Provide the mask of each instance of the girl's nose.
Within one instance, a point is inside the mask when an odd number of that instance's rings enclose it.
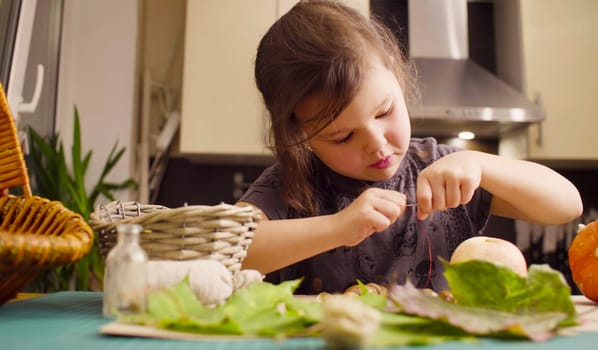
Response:
[[[373,126],[367,130],[364,148],[367,152],[376,152],[380,150],[387,142],[387,140],[385,136],[384,129],[379,126]]]

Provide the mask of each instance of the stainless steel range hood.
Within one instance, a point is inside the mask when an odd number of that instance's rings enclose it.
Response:
[[[408,106],[414,135],[456,136],[459,131],[466,130],[474,132],[477,136],[497,138],[506,131],[542,121],[545,117],[542,108],[528,100],[524,95],[476,63],[469,59],[467,17],[467,0],[409,0],[409,54],[418,72],[418,81],[422,99]]]

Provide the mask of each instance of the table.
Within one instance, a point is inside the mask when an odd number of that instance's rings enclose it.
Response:
[[[136,349],[151,350],[155,349],[200,350],[241,349],[245,350],[258,349],[317,349],[321,350],[325,349],[323,341],[317,338],[291,339],[284,341],[275,341],[267,339],[236,341],[195,341],[106,336],[98,333],[98,328],[111,321],[101,317],[102,293],[94,292],[58,292],[30,299],[16,301],[0,306],[0,350],[57,349],[63,350],[78,349],[90,350],[103,349]],[[495,350],[528,349],[556,350],[569,349],[596,349],[598,342],[598,332],[582,332],[575,336],[559,336],[542,343],[533,343],[529,341],[503,341],[491,339],[484,339],[474,344],[455,342],[431,346],[404,347],[400,349],[434,350],[481,349]],[[598,306],[586,302],[584,308],[589,308],[592,314],[598,313]]]

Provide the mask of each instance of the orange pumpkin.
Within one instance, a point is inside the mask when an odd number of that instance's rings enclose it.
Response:
[[[568,251],[569,263],[573,280],[583,294],[588,298],[598,303],[598,220],[589,224],[580,230],[570,246]]]

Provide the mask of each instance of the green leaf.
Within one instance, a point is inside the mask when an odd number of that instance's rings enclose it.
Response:
[[[527,278],[521,277],[509,269],[484,261],[475,260],[454,264],[442,260],[445,269],[444,274],[448,281],[451,292],[456,300],[456,304],[449,303],[439,297],[430,296],[409,284],[394,287],[390,294],[390,299],[400,306],[401,310],[411,314],[438,320],[445,320],[450,324],[473,334],[498,336],[506,334],[514,336],[521,336],[540,341],[548,339],[555,334],[557,327],[575,324],[576,314],[570,295],[570,289],[561,274],[547,265],[534,265],[530,266]]]
[[[388,313],[383,313],[382,323],[373,338],[372,346],[397,346],[420,345],[428,345],[437,344],[450,341],[462,341],[473,342],[478,341],[476,337],[467,333],[461,329],[441,321],[437,321],[424,318],[405,315]]]
[[[175,286],[151,292],[148,296],[148,311],[143,315],[123,316],[118,319],[124,322],[133,322],[181,331],[209,334],[238,334],[282,337],[300,332],[305,332],[306,327],[315,323],[314,318],[322,319],[314,309],[316,304],[295,300],[292,294],[301,280],[285,282],[279,285],[273,285],[265,282],[252,284],[246,288],[239,290],[222,305],[212,308],[205,307],[198,301],[192,291],[187,278]]]
[[[383,310],[386,308],[387,304],[387,297],[383,295],[381,295],[374,293],[369,292],[366,287],[366,291],[364,292],[360,295],[358,297],[363,303],[369,306],[379,310]]]
[[[148,303],[148,314],[161,319],[174,319],[195,317],[199,317],[205,314],[208,309],[201,304],[196,298],[195,295],[189,285],[187,277],[185,279],[171,288],[166,288],[151,294]]]
[[[511,270],[485,261],[471,261],[455,264],[450,264],[444,261],[445,270],[444,274],[449,284],[451,292],[460,305],[468,306],[481,307],[524,315],[528,315],[545,312],[563,312],[569,317],[563,322],[572,323],[575,319],[575,309],[570,297],[570,288],[560,272],[551,268],[547,265],[530,265],[527,278],[522,277]]]
[[[544,264],[542,265],[531,265],[528,271],[528,285],[530,296],[528,307],[529,312],[548,312],[557,311],[566,313],[569,317],[563,321],[559,326],[571,326],[577,324],[577,315],[574,304],[571,299],[571,290],[563,275],[558,271],[553,269],[548,265]]]
[[[232,319],[240,323],[265,309],[275,307],[280,303],[293,295],[294,290],[298,287],[300,280],[284,281],[278,285],[262,282],[252,284],[246,288],[240,289],[229,298],[225,305],[225,312]]]
[[[444,274],[449,284],[451,293],[460,305],[471,306],[483,306],[487,308],[511,312],[526,312],[527,304],[529,297],[526,278],[520,276],[508,268],[501,268],[494,264],[483,261],[470,261],[454,264],[450,264],[443,260],[445,270]]]
[[[546,312],[524,315],[480,307],[476,307],[450,303],[438,297],[429,295],[422,291],[415,288],[409,281],[406,285],[392,287],[389,297],[404,311],[410,314],[437,320],[445,321],[451,325],[460,328],[469,333],[479,335],[493,335],[510,334],[514,336],[526,337],[536,341],[544,341],[553,336],[560,322],[567,318],[567,314],[560,312]]]
[[[277,337],[282,337],[302,332],[304,332],[306,328],[303,315],[296,310],[280,310],[273,305],[255,312],[249,317],[241,319],[235,319],[231,320],[238,324],[243,334],[248,335],[268,336]]]
[[[301,298],[294,296],[290,296],[285,301],[287,310],[296,310],[304,319],[307,324],[312,323],[314,324],[319,322],[322,320],[323,316],[321,305],[319,301],[308,298]]]
[[[121,315],[118,319],[124,322],[130,322],[137,323],[174,330],[210,334],[239,334],[240,330],[237,326],[229,323],[224,314],[222,307],[212,308],[205,307],[198,301],[189,285],[188,278],[186,278],[174,286],[157,290],[148,294],[148,305],[146,314],[130,315]]]

